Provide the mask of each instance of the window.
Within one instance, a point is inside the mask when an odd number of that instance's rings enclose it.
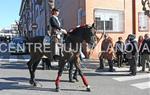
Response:
[[[111,17],[109,20],[105,21],[105,29],[108,30],[113,30],[113,19]]]
[[[138,15],[138,22],[139,20],[138,28],[140,32],[148,32],[149,28],[148,25],[149,27],[149,21],[148,23],[149,19],[148,21],[148,16],[145,15],[144,12],[139,12]]]
[[[97,17],[95,18],[96,22],[96,29],[99,30],[104,30],[104,22],[105,21],[101,20],[102,19]]]
[[[95,17],[96,29],[100,32],[104,32],[102,31],[109,32],[123,32],[124,30],[124,15],[123,11],[109,10],[100,9],[96,9],[94,13],[95,13]]]

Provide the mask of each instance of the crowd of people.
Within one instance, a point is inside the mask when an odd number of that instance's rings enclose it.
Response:
[[[114,67],[113,69],[114,63],[117,63],[117,67],[122,67],[123,63],[126,62],[129,64],[130,68],[130,75],[136,75],[137,71],[137,66],[142,66],[142,72],[145,72],[146,69],[144,68],[148,67],[148,71],[146,72],[150,72],[150,38],[149,34],[145,34],[143,38],[143,36],[139,36],[138,41],[136,39],[135,35],[131,34],[129,34],[127,38],[124,42],[122,37],[118,37],[118,41],[114,44],[112,38],[106,34],[104,36],[104,40],[102,42],[101,47],[101,51],[99,55],[99,58],[100,64],[98,69],[104,69],[104,64],[103,59],[106,59],[108,62],[109,67],[109,71],[111,72],[115,71]]]

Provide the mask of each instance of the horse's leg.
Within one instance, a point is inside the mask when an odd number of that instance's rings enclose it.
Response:
[[[39,63],[41,58],[36,58],[39,60],[35,60],[37,61],[33,64],[32,69],[33,70],[32,73],[33,76],[32,79],[34,83],[33,86],[37,86],[37,84],[35,80],[35,72]]]
[[[57,77],[55,81],[56,89],[57,92],[59,92],[60,88],[59,89],[60,82],[60,78],[62,75],[64,69],[65,63],[66,65],[65,59],[61,59],[60,62],[61,63],[59,68]]]
[[[34,59],[32,57],[28,63],[27,63],[30,75],[30,81],[29,82],[30,84],[35,86],[35,84],[33,83],[35,83],[33,79],[34,79],[33,70],[32,71],[32,66],[34,63]]]
[[[74,82],[73,79],[72,75],[73,69],[73,63],[74,65],[72,58],[71,58],[69,62],[69,82]]]
[[[44,61],[46,61],[47,69],[51,69],[52,68],[51,63],[51,62],[48,58]]]
[[[36,61],[41,59],[37,58],[31,57],[30,61],[27,63],[30,75],[30,79],[29,83],[34,86],[36,86],[35,78],[35,74],[34,74],[36,67],[37,64],[38,66],[38,61]]]
[[[73,75],[73,79],[77,80],[75,81],[78,82],[79,81],[77,77],[78,73],[78,70],[76,69]]]
[[[47,56],[46,62],[48,67],[48,69],[52,69],[53,68],[51,64],[52,58],[52,54],[48,52],[49,53],[45,53],[45,56]]]
[[[50,69],[51,67],[51,63],[49,59],[47,58],[42,58],[42,62],[43,70]]]
[[[91,91],[90,88],[90,87],[86,78],[84,74],[82,73],[80,63],[80,59],[79,55],[81,54],[76,54],[74,59],[75,63],[76,64],[74,64],[76,68],[79,73],[79,74],[81,77],[84,84],[87,88],[87,91]]]

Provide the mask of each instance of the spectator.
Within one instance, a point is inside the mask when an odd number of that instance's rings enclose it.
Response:
[[[130,44],[130,40],[129,39],[130,35],[128,35],[127,39],[125,41],[125,48],[124,57],[124,61],[128,63],[126,64],[129,65],[128,60],[127,52],[126,51],[128,44]]]
[[[119,37],[118,40],[115,45],[115,50],[117,58],[117,66],[120,67],[122,66],[124,55],[124,42],[122,41],[122,37]]]
[[[112,38],[105,34],[104,36],[104,40],[102,42],[101,51],[102,51],[99,56],[100,63],[100,67],[97,69],[104,69],[104,65],[103,60],[104,59],[108,60],[109,67],[109,71],[112,72],[114,71],[113,66],[113,60],[114,56],[113,49],[113,43]]]
[[[142,70],[144,73],[145,69],[146,63],[148,63],[149,71],[147,72],[150,72],[150,63],[149,65],[150,59],[150,39],[149,34],[145,34],[144,39],[142,43],[142,45],[140,49],[141,58],[142,60],[141,59],[142,66]]]
[[[129,39],[130,42],[127,46],[126,53],[127,53],[126,57],[128,58],[128,62],[130,66],[130,71],[132,72],[129,74],[135,76],[137,71],[137,67],[138,57],[138,49],[137,51],[138,45],[136,39],[135,41],[135,36],[131,34],[130,34],[128,39]]]
[[[140,49],[144,39],[143,36],[139,36],[138,41],[138,48]],[[141,61],[141,54],[139,52],[139,58],[138,65],[139,67],[142,66]]]

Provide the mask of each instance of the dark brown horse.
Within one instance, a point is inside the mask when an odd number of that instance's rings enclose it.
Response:
[[[35,72],[39,63],[39,62],[43,55],[47,56],[51,61],[52,59],[53,58],[59,60],[59,69],[56,81],[55,80],[56,87],[56,91],[59,91],[59,87],[60,79],[61,76],[65,65],[68,61],[72,60],[72,62],[73,62],[83,81],[85,86],[86,86],[88,91],[90,91],[89,84],[88,84],[86,79],[81,70],[80,63],[80,57],[79,59],[80,51],[80,46],[79,44],[82,43],[83,40],[90,44],[92,48],[95,42],[94,39],[95,36],[91,29],[94,28],[87,25],[84,26],[80,27],[79,27],[75,29],[70,33],[69,32],[64,43],[66,43],[66,46],[67,48],[61,50],[62,52],[62,54],[58,56],[59,55],[56,55],[52,56],[52,53],[48,52],[44,52],[39,50],[39,49],[35,51],[35,45],[32,45],[31,48],[30,52],[31,58],[29,62],[27,64],[29,69],[30,75],[30,84],[33,84],[31,85],[36,86],[35,76]],[[41,47],[42,49],[44,48],[43,41],[44,37],[35,37],[30,39],[29,38],[28,42],[36,43],[40,43],[43,45],[38,47]],[[71,51],[66,51],[66,49],[70,49],[69,44],[71,44]],[[49,48],[48,51],[53,49]],[[75,50],[75,52],[72,51]],[[52,47],[51,45],[50,47]],[[78,44],[78,47],[77,45]],[[75,47],[77,48],[74,48]]]

